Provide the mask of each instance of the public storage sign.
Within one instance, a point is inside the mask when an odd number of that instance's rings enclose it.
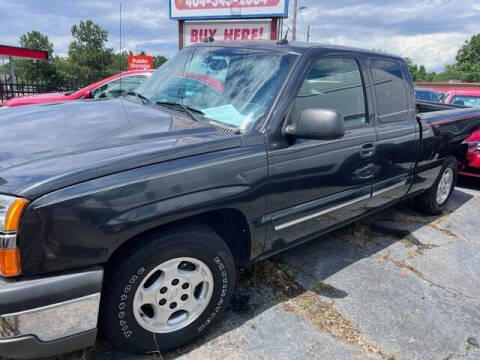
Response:
[[[260,21],[246,21],[212,22],[185,22],[183,32],[184,47],[195,43],[204,42],[208,39],[212,38],[217,41],[248,40],[271,40],[271,20],[264,20]]]
[[[170,8],[170,18],[182,20],[195,19],[233,18],[252,17],[252,18],[273,17],[284,17],[288,16],[288,0],[169,0]]]
[[[152,56],[144,55],[130,55],[127,60],[128,66],[128,70],[146,70],[153,69],[153,58]]]

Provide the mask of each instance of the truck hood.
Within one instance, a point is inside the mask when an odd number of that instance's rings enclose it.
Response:
[[[180,112],[171,112],[157,105],[144,105],[119,99],[93,101],[89,100],[4,109],[0,110],[0,193],[17,195],[33,199],[47,193],[73,184],[130,169],[179,158],[241,146],[241,136],[233,134],[221,134],[204,122],[196,122]]]

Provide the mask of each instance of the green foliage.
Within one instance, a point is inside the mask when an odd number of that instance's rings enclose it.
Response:
[[[464,45],[460,48],[457,54],[456,61],[457,59],[456,70],[463,74],[465,81],[474,82],[480,81],[480,34],[472,36],[470,40],[465,41]]]
[[[407,62],[412,79],[414,82],[419,81],[435,81],[435,79],[437,75],[435,72],[427,72],[425,67],[424,65],[420,65],[414,64],[412,60],[409,58],[405,58],[406,62]]]
[[[68,58],[70,65],[70,69],[66,69],[69,76],[75,76],[81,81],[87,80],[88,81],[99,80],[109,75],[109,70],[113,61],[113,49],[105,47],[108,39],[108,31],[101,28],[98,24],[94,24],[90,19],[86,21],[81,21],[79,25],[73,25],[71,29],[73,40],[69,45]]]
[[[53,44],[49,41],[48,36],[44,35],[39,32],[34,30],[23,34],[20,38],[20,45],[27,48],[45,51],[48,53],[49,61],[41,61],[19,60],[15,61],[15,66],[17,70],[17,74],[28,81],[42,81],[49,82],[55,80],[57,76],[54,61],[52,58],[53,54]]]
[[[159,55],[155,55],[153,59],[153,65],[156,70],[160,66],[167,61],[167,58],[165,56]]]

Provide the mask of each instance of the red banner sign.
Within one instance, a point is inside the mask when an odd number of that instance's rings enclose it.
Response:
[[[175,0],[176,9],[180,10],[201,9],[216,9],[238,7],[256,7],[260,8],[265,7],[275,7],[279,5],[280,0]]]
[[[175,19],[203,19],[226,18],[238,18],[249,17],[256,18],[279,17],[285,17],[288,13],[288,0],[169,0],[170,4],[170,18]]]
[[[146,70],[153,69],[153,57],[148,55],[130,55],[127,60],[128,66],[128,70]]]

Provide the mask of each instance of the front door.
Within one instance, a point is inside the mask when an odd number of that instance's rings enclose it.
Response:
[[[287,120],[290,124],[297,119],[302,111],[309,108],[322,108],[333,109],[341,113],[345,118],[346,133],[344,137],[330,140],[293,139],[284,146],[268,150],[269,172],[269,181],[266,222],[268,223],[266,251],[281,247],[290,242],[335,226],[362,213],[371,193],[375,167],[375,158],[377,137],[373,124],[369,119],[361,62],[360,58],[337,56],[323,56],[312,63],[295,98],[292,110]]]

